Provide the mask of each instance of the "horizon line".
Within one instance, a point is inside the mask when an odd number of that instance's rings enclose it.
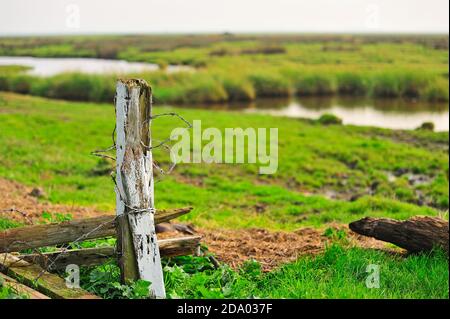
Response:
[[[391,36],[400,35],[408,35],[413,36],[418,35],[432,35],[439,36],[449,35],[449,31],[375,31],[298,31],[229,31],[225,30],[223,31],[193,31],[189,32],[181,31],[158,31],[138,32],[140,31],[132,32],[89,32],[91,31],[77,33],[73,32],[64,32],[60,33],[56,32],[30,33],[0,33],[0,37],[21,37],[44,36],[87,36],[92,35],[119,36],[142,35],[221,35],[301,35],[393,35]]]

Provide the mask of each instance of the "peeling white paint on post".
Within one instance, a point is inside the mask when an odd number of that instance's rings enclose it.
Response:
[[[126,85],[119,80],[116,87],[116,155],[116,182],[117,186],[116,195],[116,212],[118,216],[124,214],[125,206],[121,196],[124,193],[120,171],[121,163],[123,163],[125,148],[125,135],[126,115],[128,94]]]
[[[118,80],[116,90],[116,145],[117,149],[116,204],[116,212],[118,216],[124,218],[123,214],[128,215],[129,230],[131,234],[123,233],[131,237],[134,249],[134,258],[136,262],[128,263],[125,267],[136,267],[138,278],[151,282],[150,291],[152,298],[165,298],[165,291],[159,249],[156,236],[154,220],[154,211],[150,211],[154,206],[154,193],[152,159],[152,152],[143,145],[152,146],[149,132],[151,109],[151,89],[144,80]],[[122,252],[129,257],[132,252],[126,251],[127,247],[122,247]]]

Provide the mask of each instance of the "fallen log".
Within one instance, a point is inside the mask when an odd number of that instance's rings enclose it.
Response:
[[[17,294],[21,296],[25,296],[28,299],[50,299],[49,297],[27,286],[20,283],[16,280],[4,274],[0,273],[0,281],[2,281],[4,286],[5,286],[11,289]]]
[[[12,254],[0,254],[0,270],[16,280],[28,286],[32,287],[38,291],[52,298],[61,299],[102,299],[80,288],[68,288],[64,279],[54,274],[47,272],[38,265],[29,263]]]
[[[448,254],[449,250],[449,222],[440,218],[424,216],[416,216],[405,221],[401,221],[385,218],[373,218],[367,217],[349,224],[349,228],[353,231],[359,234],[392,243],[411,252],[431,251],[434,247],[442,247]]]
[[[112,258],[117,257],[115,247],[109,246],[102,247],[70,250],[63,252],[60,251],[37,254],[28,254],[20,255],[20,258],[31,263],[36,263],[45,269],[52,271],[65,269],[67,265],[72,264],[87,266],[93,266],[103,264]],[[161,257],[171,257],[187,255],[196,253],[197,247],[199,246],[201,237],[199,236],[192,236],[179,238],[163,239],[158,241]]]
[[[109,215],[83,219],[77,219],[60,223],[37,225],[8,229],[0,232],[0,253],[21,251],[27,249],[65,244],[77,241],[108,237],[116,235],[116,221],[115,216]],[[162,223],[178,217],[191,211],[192,207],[175,209],[165,209],[157,210],[155,214],[155,223]]]

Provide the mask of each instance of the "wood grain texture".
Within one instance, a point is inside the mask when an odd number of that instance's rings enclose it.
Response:
[[[449,222],[440,218],[424,216],[416,216],[405,221],[401,221],[385,218],[373,218],[367,217],[349,224],[351,230],[359,234],[375,238],[384,241],[392,243],[411,252],[431,251],[436,246],[442,247],[448,254],[449,248]]]
[[[121,233],[119,245],[121,252],[120,265],[126,280],[144,279],[151,282],[150,291],[150,296],[154,298],[165,298],[165,291],[159,249],[155,230],[154,211],[154,195],[153,162],[151,148],[150,126],[151,122],[151,88],[144,80],[136,79],[129,80],[118,80],[116,88],[116,195],[117,206],[116,211],[117,216],[128,215],[128,225],[123,219],[120,224],[125,228]],[[133,252],[131,249],[130,240],[133,244]],[[137,279],[135,269],[137,269]]]
[[[0,279],[6,287],[12,289],[15,293],[19,295],[24,296],[28,299],[50,299],[49,297],[25,285],[20,283],[16,280],[4,274],[0,273]]]
[[[75,241],[85,234],[90,233],[90,235],[83,238],[84,240],[116,236],[116,218],[112,215],[105,215],[103,216],[62,222],[42,225],[37,225],[8,229],[0,232],[0,253],[9,252],[16,252],[27,249],[65,244]],[[186,207],[184,208],[157,210],[155,214],[155,223],[162,223],[192,211],[192,207]],[[93,232],[95,228],[99,229]],[[104,227],[97,228],[101,225]]]
[[[82,289],[78,288],[68,288],[64,279],[58,276],[45,271],[38,265],[27,262],[18,258],[18,257],[11,254],[0,254],[0,270],[9,276],[30,287],[32,287],[38,291],[52,298],[61,299],[101,299],[101,298]]]
[[[45,269],[50,265],[53,266],[48,270],[51,271],[65,269],[68,264],[75,264],[79,266],[93,266],[102,264],[111,259],[117,257],[116,248],[111,246],[104,247],[70,250],[63,253],[61,251],[38,254],[32,254],[20,255],[20,258],[32,263],[36,263]],[[159,240],[160,253],[162,257],[171,257],[195,254],[200,244],[201,236],[190,236],[188,237],[175,238]]]
[[[28,262],[38,264],[43,268],[51,272],[57,270],[65,270],[67,265],[74,264],[80,266],[93,266],[103,264],[112,258],[116,257],[116,248],[111,246],[106,246],[104,247],[92,248],[76,249],[64,251],[65,252],[59,251],[36,254],[26,254],[20,255],[20,258]]]

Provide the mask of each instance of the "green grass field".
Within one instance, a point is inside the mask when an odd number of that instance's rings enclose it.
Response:
[[[88,57],[120,59],[156,63],[163,68],[170,64],[185,64],[194,67],[194,72],[170,73],[160,71],[134,75],[153,83],[156,101],[174,103],[216,103],[254,100],[259,97],[316,96],[341,94],[354,96],[399,97],[445,102],[449,100],[448,81],[448,36],[337,36],[278,35],[270,36],[199,35],[190,37],[172,36],[131,36],[19,38],[0,38],[0,55],[28,55],[40,57]],[[12,75],[9,67],[0,68],[0,90],[73,100],[109,102],[114,92],[114,76],[71,74],[61,74],[45,79],[20,74]]]
[[[316,225],[334,221],[345,223],[366,215],[402,218],[419,214],[435,215],[448,207],[448,133],[436,133],[424,131],[391,131],[382,129],[335,125],[326,126],[313,121],[279,118],[261,115],[246,115],[230,112],[155,107],[154,114],[176,111],[190,121],[197,119],[202,120],[202,127],[216,127],[222,130],[231,123],[236,127],[277,127],[279,131],[279,158],[278,171],[272,175],[258,175],[258,164],[180,164],[172,176],[165,176],[162,182],[156,184],[157,204],[160,208],[190,205],[195,207],[194,211],[184,218],[206,227],[263,227],[271,229],[294,229],[301,226]],[[113,184],[109,175],[98,176],[96,170],[109,165],[89,152],[111,146],[111,133],[114,126],[114,105],[56,101],[2,93],[0,97],[2,130],[0,141],[0,175],[26,184],[43,186],[51,202],[96,206],[101,209],[113,210],[115,204]],[[153,138],[161,140],[169,136],[172,129],[183,125],[174,118],[159,118],[153,122]],[[169,156],[163,149],[155,151],[155,159],[164,167],[169,166]],[[414,185],[410,183],[411,176],[426,176],[429,183]],[[266,213],[256,213],[254,207],[257,203],[266,206]],[[429,206],[415,205],[422,200]],[[389,175],[403,173],[392,180]],[[339,199],[328,199],[330,193]]]
[[[347,247],[340,243],[334,243],[327,248],[324,253],[315,257],[302,257],[293,263],[287,264],[269,273],[262,273],[258,263],[250,261],[237,270],[233,270],[225,265],[215,270],[206,258],[196,257],[180,257],[173,260],[163,261],[165,284],[168,298],[290,298],[294,299],[347,298],[376,298],[431,299],[448,298],[448,259],[444,252],[436,251],[429,254],[405,257],[391,255],[384,252]],[[91,269],[86,269],[82,277],[82,286],[86,289],[99,294],[106,298],[139,298],[142,287],[146,287],[144,283],[138,283],[131,286],[123,286],[119,284],[119,268],[112,263]],[[367,288],[366,279],[371,272],[366,272],[368,264],[378,265],[380,270],[380,279],[379,288]]]
[[[190,121],[201,119],[203,127],[216,127],[222,130],[232,124],[236,127],[277,127],[279,131],[279,167],[276,175],[257,175],[258,164],[180,164],[172,174],[156,184],[156,206],[160,208],[193,205],[194,211],[180,219],[204,228],[235,228],[258,227],[274,230],[294,230],[304,226],[323,228],[332,223],[346,223],[365,216],[379,216],[403,219],[416,215],[446,216],[448,205],[448,134],[425,131],[400,131],[340,125],[325,125],[318,121],[302,120],[227,112],[161,107],[155,106],[154,113],[177,112]],[[305,257],[269,273],[261,273],[257,264],[251,262],[241,270],[231,270],[226,267],[215,270],[204,259],[197,257],[166,262],[166,284],[170,297],[205,298],[269,297],[282,298],[448,298],[448,258],[441,252],[407,257],[353,247],[339,239],[317,257]],[[112,211],[115,206],[113,184],[109,175],[98,175],[98,171],[111,165],[91,155],[91,151],[111,145],[111,134],[114,124],[114,105],[60,101],[0,92],[0,176],[29,185],[43,186],[51,202],[95,207]],[[105,297],[139,297],[143,287],[138,283],[130,288],[118,285],[114,265],[87,270],[83,280],[84,287]],[[153,138],[162,139],[169,135],[171,129],[182,125],[173,118],[160,119],[153,122]],[[380,264],[381,274],[381,289],[369,289],[365,287],[366,264]],[[154,157],[162,165],[169,165],[167,153],[157,150]],[[410,183],[413,176],[426,177],[426,184]],[[1,229],[17,225],[0,218]],[[263,213],[254,209],[256,205],[265,207]]]

